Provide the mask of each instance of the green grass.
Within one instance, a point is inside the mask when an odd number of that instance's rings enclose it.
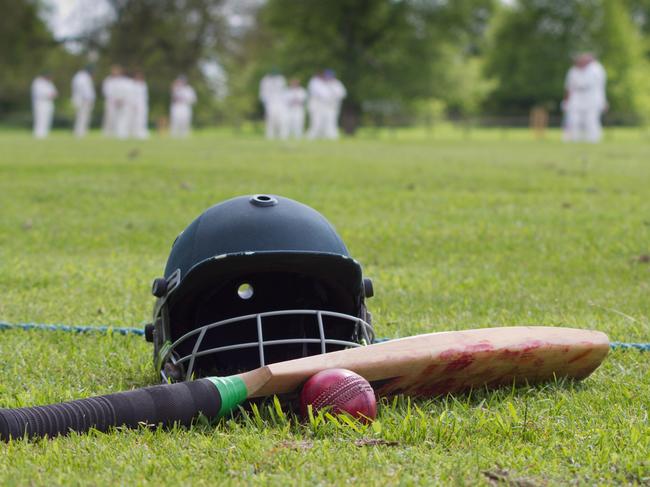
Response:
[[[250,135],[204,132],[185,142],[159,138],[143,142],[107,141],[96,135],[80,142],[63,133],[41,142],[19,132],[0,133],[0,321],[139,326],[149,319],[153,302],[148,290],[152,279],[160,275],[174,237],[207,206],[239,194],[269,192],[291,197],[317,208],[336,226],[352,252],[375,282],[376,297],[369,301],[379,336],[392,337],[433,331],[519,324],[560,325],[600,329],[619,341],[650,341],[650,264],[638,257],[650,253],[650,137],[642,131],[610,131],[605,142],[599,146],[561,145],[555,132],[545,141],[533,141],[526,132],[491,130],[454,131],[444,128],[371,134],[337,143],[271,143]],[[422,484],[598,484],[650,482],[650,356],[634,351],[615,351],[594,375],[581,384],[564,383],[411,402],[404,398],[380,406],[378,421],[370,428],[330,421],[304,425],[288,412],[278,413],[272,403],[213,427],[200,424],[190,429],[121,431],[0,445],[0,483],[9,485],[132,484]],[[14,407],[62,401],[156,383],[149,345],[138,337],[83,335],[19,330],[0,332],[0,407]]]

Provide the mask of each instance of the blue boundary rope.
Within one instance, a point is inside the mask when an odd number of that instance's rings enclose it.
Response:
[[[119,327],[103,326],[74,326],[58,324],[14,323],[0,322],[0,331],[13,329],[32,330],[62,331],[76,333],[97,333],[104,334],[115,333],[123,335],[144,335],[144,329],[142,328]]]
[[[650,343],[638,343],[616,342],[610,342],[610,348],[615,350],[626,349],[636,349],[642,351],[650,351]]]
[[[13,329],[34,330],[59,331],[77,333],[96,333],[103,334],[116,333],[122,335],[133,335],[144,336],[144,328],[121,327],[101,326],[74,326],[58,324],[14,323],[0,322],[0,331]],[[650,351],[650,343],[610,342],[610,348],[614,350],[623,350],[634,349],[642,351]],[[388,341],[389,339],[380,338],[376,342]]]

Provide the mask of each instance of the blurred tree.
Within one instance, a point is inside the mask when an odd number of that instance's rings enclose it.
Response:
[[[484,57],[471,53],[460,52],[455,46],[448,46],[447,50],[441,50],[438,64],[444,67],[444,74],[440,76],[436,85],[435,96],[445,104],[447,115],[453,118],[478,115],[487,96],[494,89],[494,83],[484,76]]]
[[[239,19],[244,19],[239,26],[229,30],[225,48],[222,53],[221,63],[227,75],[227,95],[221,102],[221,110],[226,120],[238,130],[245,120],[258,119],[262,116],[261,105],[258,101],[258,85],[268,63],[267,55],[272,38],[267,25],[259,20],[259,9],[264,0],[240,0],[236,2],[238,10],[232,13]]]
[[[633,22],[640,28],[645,35],[650,35],[650,0],[624,0],[629,7]]]
[[[199,102],[195,109],[197,118],[205,123],[212,122],[215,109],[215,95],[203,68],[205,64],[216,62],[217,47],[223,39],[226,29],[221,13],[223,0],[109,0],[115,15],[103,29],[90,33],[87,39],[89,45],[99,50],[99,78],[107,73],[111,64],[118,63],[128,70],[142,69],[147,79],[152,117],[156,118],[168,114],[171,82],[180,74],[186,75],[198,94]]]
[[[495,87],[489,98],[487,110],[499,113],[527,113],[534,105],[549,105],[557,110],[563,93],[564,79],[573,55],[582,51],[594,52],[604,65],[608,73],[608,93],[611,109],[615,112],[639,116],[643,110],[639,95],[644,90],[640,83],[639,73],[645,69],[643,56],[639,46],[638,34],[625,4],[619,0],[520,0],[511,6],[503,6],[495,19],[486,61],[486,74],[494,79]]]
[[[440,50],[453,44],[469,49],[477,47],[478,43],[472,43],[482,31],[492,7],[492,0],[459,0],[452,2],[440,0],[335,0],[324,2],[298,2],[294,0],[269,0],[260,13],[259,21],[264,35],[252,34],[264,42],[257,49],[266,53],[253,71],[257,80],[273,66],[278,66],[289,76],[299,76],[304,82],[316,72],[325,68],[333,68],[348,90],[342,113],[342,124],[348,133],[353,132],[358,125],[363,101],[380,101],[407,105],[436,95],[437,81],[444,76],[446,67],[437,61],[443,58]]]
[[[0,18],[0,113],[4,114],[29,111],[30,105],[30,84],[34,77],[44,71],[52,71],[56,85],[61,85],[62,77],[57,76],[62,64],[69,62],[71,58],[55,40],[40,15],[43,7],[37,0],[0,0],[0,11],[5,12]]]
[[[630,7],[633,22],[638,26],[643,37],[638,47],[643,50],[647,62],[640,66],[636,71],[636,87],[639,89],[636,95],[639,100],[640,110],[644,115],[646,122],[650,117],[650,19],[650,0],[626,0]]]

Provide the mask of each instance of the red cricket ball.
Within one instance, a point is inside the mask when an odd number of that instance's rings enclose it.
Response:
[[[347,369],[327,369],[316,374],[307,381],[303,387],[300,398],[302,416],[306,419],[308,415],[308,405],[312,405],[313,414],[317,414],[318,410],[328,406],[331,407],[331,412],[335,414],[346,413],[363,422],[368,422],[376,419],[376,400],[374,391],[368,381],[359,375]]]

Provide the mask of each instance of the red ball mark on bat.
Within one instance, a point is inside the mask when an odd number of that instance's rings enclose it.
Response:
[[[456,357],[461,353],[463,353],[459,350],[455,349],[450,349],[440,353],[439,358],[444,361],[450,360]]]
[[[504,359],[513,360],[518,357],[521,353],[522,352],[518,350],[514,350],[506,349],[498,353],[500,359],[501,358]]]
[[[485,352],[494,350],[494,346],[489,342],[487,341],[483,341],[473,345],[469,345],[465,347],[465,351],[470,353]]]
[[[414,381],[416,384],[428,381],[434,374],[435,370],[439,368],[440,364],[435,363],[429,365],[423,369],[416,380]]]
[[[515,350],[505,349],[499,353],[499,358],[505,360],[512,361],[516,360],[521,363],[532,362],[535,360],[535,352],[544,345],[544,342],[537,340],[533,340],[522,345],[521,349]]]
[[[448,363],[444,370],[444,373],[454,372],[462,370],[468,367],[474,362],[475,358],[472,353],[460,353],[455,359]]]
[[[466,346],[463,350],[459,350],[453,349],[445,351],[440,354],[440,359],[448,362],[443,371],[443,373],[448,373],[457,372],[467,368],[475,362],[477,355],[483,352],[488,352],[494,350],[494,346],[489,341],[483,341],[476,344]]]
[[[403,376],[397,377],[382,385],[375,390],[378,396],[394,395],[401,394],[407,394],[411,391],[417,390],[424,384],[428,384],[435,375],[435,371],[443,365],[434,363],[425,367],[413,381],[413,377]]]
[[[531,340],[531,341],[524,344],[522,348],[523,352],[529,352],[536,349],[541,347],[545,343],[539,340]]]
[[[433,374],[433,373],[439,366],[439,364],[435,363],[431,364],[424,368],[420,375],[422,377],[428,377]]]
[[[568,361],[568,363],[573,363],[582,359],[583,359],[591,353],[593,351],[590,349],[583,351]]]

